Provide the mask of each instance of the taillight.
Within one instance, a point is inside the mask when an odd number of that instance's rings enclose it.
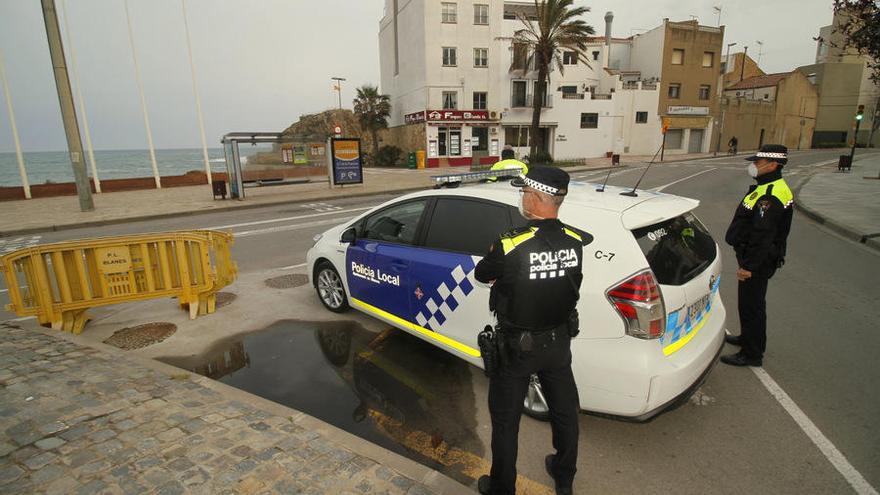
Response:
[[[658,285],[650,269],[637,274],[632,277],[609,289],[606,293],[607,298],[624,320],[627,334],[634,337],[645,339],[658,339],[665,333],[665,309]]]

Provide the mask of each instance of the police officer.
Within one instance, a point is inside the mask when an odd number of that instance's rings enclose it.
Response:
[[[787,162],[787,147],[780,145],[763,145],[756,154],[745,159],[754,163],[749,165],[748,172],[756,181],[757,185],[752,185],[738,207],[726,234],[726,242],[735,249],[738,266],[737,272],[738,286],[738,304],[741,332],[739,336],[726,335],[726,342],[741,347],[739,353],[723,356],[720,361],[733,366],[761,366],[766,344],[766,294],[769,280],[783,263],[793,214],[793,193],[782,177],[782,168]]]
[[[515,159],[514,149],[510,145],[506,145],[501,154],[501,160],[495,163],[490,169],[490,171],[507,170],[519,170],[522,175],[527,174],[529,169],[525,163]],[[497,181],[497,177],[492,176],[488,180],[489,182],[493,182]]]
[[[490,306],[498,318],[499,338],[505,351],[498,371],[490,377],[488,400],[492,423],[492,464],[490,476],[482,476],[477,483],[481,494],[514,494],[515,486],[519,423],[531,375],[537,373],[550,411],[553,445],[557,454],[545,457],[545,466],[555,482],[557,493],[571,493],[577,458],[579,401],[571,367],[570,338],[577,330],[575,309],[582,277],[582,246],[591,241],[591,236],[567,226],[558,220],[558,211],[567,192],[570,177],[564,170],[548,167],[533,167],[526,176],[514,179],[511,184],[521,188],[520,213],[529,220],[527,226],[502,234],[475,268],[475,279],[485,283],[493,282]]]

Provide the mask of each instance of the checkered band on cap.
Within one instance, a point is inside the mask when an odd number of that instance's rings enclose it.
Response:
[[[536,181],[525,176],[524,180],[524,184],[529,187],[538,191],[551,195],[556,195],[559,193],[559,189],[552,187]]]
[[[785,153],[767,152],[759,152],[755,155],[760,158],[770,158],[787,159],[787,154]]]

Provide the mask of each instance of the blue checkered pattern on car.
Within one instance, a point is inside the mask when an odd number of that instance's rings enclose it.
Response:
[[[720,282],[720,277],[718,277],[712,287],[705,306],[699,309],[695,315],[690,315],[687,306],[669,314],[667,318],[665,334],[661,337],[661,344],[663,347],[672,344],[691,333],[706,315],[710,312],[712,305],[712,301],[719,288]]]
[[[433,331],[437,331],[454,311],[461,305],[465,298],[473,291],[475,286],[474,271],[477,261],[481,258],[473,256],[469,257],[462,257],[462,262],[455,267],[440,283],[437,287],[430,289],[426,288],[424,297],[418,302],[420,306],[416,309],[415,320],[418,325]]]

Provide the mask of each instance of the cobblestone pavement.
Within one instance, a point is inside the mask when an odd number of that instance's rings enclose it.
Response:
[[[284,493],[424,494],[467,490],[424,467],[407,460],[394,459],[417,476],[405,476],[386,462],[392,454],[353,437],[351,442],[378,455],[358,453],[342,445],[323,430],[308,427],[318,420],[279,406],[288,416],[262,406],[261,399],[239,392],[198,383],[204,379],[157,363],[157,369],[122,354],[84,346],[46,332],[21,329],[10,323],[0,324],[0,493],[95,494],[125,494],[238,493],[255,494]]]

